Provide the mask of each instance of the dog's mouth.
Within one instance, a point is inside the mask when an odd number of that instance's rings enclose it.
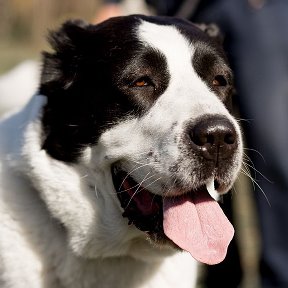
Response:
[[[153,239],[158,239],[167,240],[177,246],[189,252],[198,261],[209,264],[217,264],[224,260],[226,255],[228,246],[233,237],[234,233],[233,227],[216,201],[210,196],[208,192],[214,184],[208,183],[187,193],[176,196],[163,197],[155,194],[149,191],[143,187],[124,171],[116,167],[112,167],[112,173],[113,181],[118,198],[124,211],[122,216],[128,218],[130,225],[135,225],[138,229],[147,233]]]

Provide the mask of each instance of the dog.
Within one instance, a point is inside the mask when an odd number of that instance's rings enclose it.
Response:
[[[0,194],[0,287],[5,288],[51,288],[101,288],[194,287],[197,274],[197,263],[217,264],[223,260],[234,233],[233,228],[215,199],[230,190],[240,170],[243,148],[241,130],[230,110],[230,99],[233,93],[233,76],[220,43],[215,35],[211,36],[208,29],[177,18],[138,15],[111,18],[97,25],[91,25],[80,20],[68,20],[56,31],[50,33],[49,41],[54,51],[43,53],[42,73],[38,91],[22,109],[3,118],[0,125]]]

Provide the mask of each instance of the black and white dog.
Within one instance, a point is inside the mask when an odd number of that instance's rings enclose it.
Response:
[[[225,194],[232,186],[240,169],[242,158],[242,144],[240,128],[228,109],[232,88],[232,75],[223,51],[216,40],[189,22],[174,18],[133,15],[113,18],[97,25],[89,25],[80,21],[66,22],[58,31],[51,33],[50,38],[54,53],[44,53],[42,76],[39,91],[22,110],[4,118],[0,125],[0,264],[0,288],[64,288],[84,288],[193,287],[196,275],[196,260],[210,264],[220,263],[224,258],[234,230],[217,203],[211,196]]]

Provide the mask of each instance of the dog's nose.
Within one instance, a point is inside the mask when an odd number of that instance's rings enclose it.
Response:
[[[189,132],[190,139],[192,140],[192,145],[194,150],[198,151],[204,157],[209,160],[213,160],[217,162],[222,159],[227,159],[234,153],[237,146],[237,134],[234,125],[225,117],[216,115],[214,116],[209,116],[199,119]]]

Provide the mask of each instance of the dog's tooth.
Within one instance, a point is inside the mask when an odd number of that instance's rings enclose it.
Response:
[[[219,195],[215,189],[214,181],[214,177],[212,177],[206,182],[206,186],[207,190],[211,196],[211,197],[217,201],[219,200]]]

